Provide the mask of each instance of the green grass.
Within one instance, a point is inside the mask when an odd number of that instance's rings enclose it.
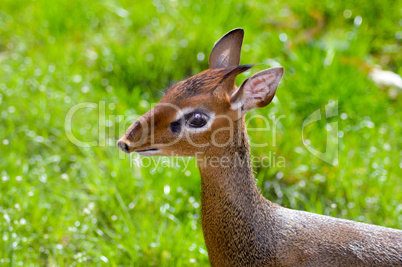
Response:
[[[115,142],[134,119],[145,112],[159,99],[166,88],[178,81],[206,69],[208,56],[214,42],[226,32],[239,26],[246,30],[241,63],[266,63],[256,67],[252,72],[268,67],[276,62],[284,66],[286,73],[276,95],[279,101],[251,114],[282,116],[275,135],[271,131],[250,133],[252,140],[261,143],[276,137],[276,144],[270,143],[269,148],[252,148],[253,155],[267,155],[270,151],[285,158],[286,166],[254,169],[259,187],[268,199],[287,207],[402,229],[402,123],[401,96],[392,99],[368,79],[365,66],[378,64],[401,75],[402,67],[402,8],[401,1],[289,1],[192,1],[83,1],[3,0],[0,7],[0,265],[100,265],[168,266],[209,265],[200,222],[200,176],[193,160],[185,171],[183,166],[163,167],[150,163],[148,167],[138,168],[115,147]],[[302,143],[302,123],[314,110],[323,109],[331,101],[338,101],[339,115],[306,127],[304,134],[314,148],[324,151],[326,136],[325,123],[338,122],[339,137],[339,166],[332,166],[310,154]],[[94,108],[79,109],[72,119],[72,132],[79,140],[97,142],[94,147],[79,147],[68,139],[65,129],[65,119],[71,107],[84,102],[94,103]],[[250,126],[260,125],[261,121],[251,119]],[[360,26],[354,23],[356,16],[363,18]],[[316,29],[310,37],[307,29]],[[238,84],[247,77],[241,74]],[[321,18],[324,24],[316,26]]]

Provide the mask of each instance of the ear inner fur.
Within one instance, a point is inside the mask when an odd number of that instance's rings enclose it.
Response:
[[[245,80],[239,88],[231,95],[231,99],[232,109],[236,109],[241,108],[244,113],[250,110],[250,109],[263,107],[269,104],[274,96],[276,92],[277,87],[282,77],[283,73],[283,68],[273,68],[262,71],[257,73]]]

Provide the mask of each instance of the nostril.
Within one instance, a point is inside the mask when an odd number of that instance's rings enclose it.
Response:
[[[127,145],[124,141],[119,141],[118,144],[118,146],[123,152],[128,153],[129,149],[128,143]]]

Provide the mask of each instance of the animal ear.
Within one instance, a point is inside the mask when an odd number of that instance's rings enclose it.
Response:
[[[283,67],[275,67],[257,73],[245,80],[239,88],[232,94],[230,98],[232,109],[237,109],[241,108],[242,113],[245,113],[250,110],[254,108],[261,108],[267,106],[272,100],[275,94],[280,81],[283,75]]]
[[[221,39],[217,41],[212,50],[209,59],[209,65],[210,69],[225,68],[231,67],[238,66],[240,62],[240,58],[242,43],[243,42],[244,30],[240,28],[231,31],[225,34]]]

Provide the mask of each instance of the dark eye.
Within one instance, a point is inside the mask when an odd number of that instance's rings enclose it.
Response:
[[[199,128],[204,126],[207,124],[209,117],[203,113],[199,112],[196,112],[192,113],[185,115],[185,119],[188,126],[195,128]]]

